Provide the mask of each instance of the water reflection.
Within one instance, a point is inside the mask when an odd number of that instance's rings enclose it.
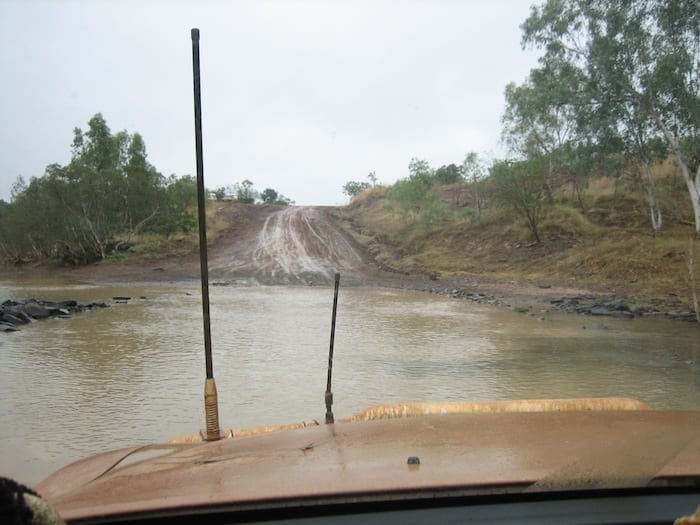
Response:
[[[341,417],[372,404],[395,401],[467,400],[589,396],[631,396],[661,408],[691,408],[700,406],[699,342],[696,327],[675,322],[605,320],[602,325],[587,318],[548,313],[542,319],[427,294],[387,290],[341,289],[334,361],[335,415]],[[0,472],[32,484],[58,467],[86,455],[113,448],[156,441],[196,431],[204,426],[202,403],[204,367],[199,289],[198,284],[88,286],[81,284],[8,281],[0,284],[1,296],[110,301],[115,295],[133,297],[128,304],[34,324],[17,333],[0,335]],[[323,417],[332,292],[330,288],[249,288],[215,287],[211,289],[214,368],[219,392],[221,422],[228,429]]]

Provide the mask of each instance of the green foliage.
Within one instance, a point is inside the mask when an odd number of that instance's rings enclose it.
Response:
[[[166,180],[147,160],[145,144],[138,132],[130,136],[125,130],[113,135],[100,113],[90,119],[86,133],[76,127],[73,134],[72,159],[68,165],[50,164],[41,178],[32,177],[28,184],[20,176],[12,187],[12,202],[3,206],[0,222],[0,253],[5,259],[17,262],[29,259],[56,259],[71,264],[80,264],[106,258],[120,237],[127,240],[141,231],[170,232],[191,229],[194,219],[192,208],[196,201],[196,186],[191,178],[179,179],[173,176]]]
[[[261,201],[265,204],[288,205],[293,204],[292,200],[280,194],[275,190],[271,188],[266,188],[260,195]]]
[[[532,71],[526,83],[521,86],[509,86],[506,94],[508,106],[504,119],[506,139],[523,156],[549,154],[554,170],[572,161],[559,153],[588,151],[632,159],[644,166],[667,154],[664,149],[675,156],[685,179],[695,212],[696,232],[700,233],[700,78],[700,11],[695,0],[652,0],[628,1],[598,0],[549,0],[533,8],[530,16],[523,25],[523,44],[543,49],[545,53],[540,60],[541,67]],[[656,204],[652,178],[647,176],[648,194],[653,217]],[[665,148],[658,148],[660,138]]]
[[[538,227],[541,220],[545,215],[551,203],[548,197],[547,178],[547,158],[539,157],[531,160],[514,162],[506,160],[494,162],[491,168],[491,175],[489,181],[490,195],[495,201],[512,208],[525,219],[529,230],[537,243],[541,242]]]
[[[434,172],[427,161],[416,158],[412,158],[408,165],[409,179],[428,188],[433,186],[435,182],[434,176]]]
[[[342,187],[343,193],[347,194],[352,199],[361,193],[373,187],[374,187],[378,184],[378,180],[375,172],[373,171],[366,176],[369,182],[353,181],[349,181]]]
[[[445,203],[435,190],[436,178],[434,172],[430,167],[427,161],[414,158],[409,162],[409,177],[400,180],[387,189],[386,196],[388,208],[399,211],[404,221],[413,221],[423,226],[428,226],[438,221],[444,220],[449,214],[448,209]]]
[[[443,185],[453,184],[463,180],[463,175],[462,166],[458,166],[454,164],[444,165],[434,171],[435,183]]]
[[[540,155],[550,155],[557,162],[557,153],[566,145],[576,140],[574,134],[576,122],[571,98],[577,94],[575,86],[580,80],[580,76],[574,68],[565,68],[565,71],[552,72],[543,70],[533,70],[528,80],[523,85],[508,84],[505,91],[506,101],[506,110],[502,118],[503,128],[502,135],[511,152],[521,157],[528,157]]]
[[[172,175],[166,180],[164,200],[164,212],[161,220],[148,230],[168,236],[178,232],[188,233],[197,230],[197,220],[194,210],[197,199],[197,182],[194,176],[177,177]]]
[[[372,186],[369,182],[352,181],[348,181],[342,188],[343,193],[347,195],[352,198],[358,195]]]
[[[259,195],[263,203],[268,204],[272,204],[278,199],[278,195],[277,191],[271,188],[267,188]]]
[[[468,152],[460,168],[463,176],[469,183],[472,195],[473,207],[470,211],[468,208],[465,212],[465,218],[480,220],[483,206],[483,194],[484,178],[486,174],[486,170],[483,162],[476,152]]]
[[[222,186],[215,189],[212,193],[214,194],[215,198],[218,201],[223,201],[226,195],[226,188]]]
[[[236,197],[235,198],[237,202],[248,204],[253,204],[258,197],[258,192],[254,189],[252,181],[246,179],[239,183],[234,184],[233,189]]]

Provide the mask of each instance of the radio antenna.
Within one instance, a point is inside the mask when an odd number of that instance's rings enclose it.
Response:
[[[330,343],[328,363],[327,386],[326,388],[325,399],[326,408],[325,423],[330,424],[334,423],[334,417],[332,412],[333,396],[331,386],[334,343],[338,294],[340,278],[340,273],[336,273],[335,278],[334,297],[333,304],[331,328]]]
[[[199,245],[204,337],[206,375],[204,393],[206,424],[206,431],[201,436],[207,441],[213,441],[221,438],[218,411],[218,397],[213,372],[211,340],[210,311],[206,230],[206,207],[203,171],[202,127],[201,108],[200,70],[199,51],[199,29],[193,28],[191,32],[192,45],[194,92],[194,107],[197,183],[199,231]]]

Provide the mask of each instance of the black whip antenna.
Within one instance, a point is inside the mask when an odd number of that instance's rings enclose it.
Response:
[[[193,62],[194,96],[194,109],[196,153],[199,233],[199,242],[203,319],[205,354],[206,377],[204,393],[206,422],[206,430],[202,435],[207,442],[222,438],[219,426],[218,405],[218,399],[215,381],[213,375],[209,298],[207,249],[206,230],[206,208],[203,172],[202,125],[201,110],[200,68],[199,53],[199,29],[193,27],[191,31]]]
[[[325,395],[325,402],[326,408],[325,423],[330,424],[334,423],[334,417],[332,412],[333,396],[331,388],[333,355],[337,307],[338,294],[340,278],[340,273],[335,273],[335,283],[332,316],[330,342],[328,365],[327,385]]]

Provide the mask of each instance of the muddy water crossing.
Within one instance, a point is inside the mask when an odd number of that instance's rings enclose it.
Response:
[[[372,404],[397,401],[474,400],[556,397],[632,396],[660,408],[691,408],[700,406],[700,344],[694,324],[646,320],[616,321],[547,312],[542,320],[502,309],[424,293],[341,287],[334,355],[334,413],[341,418]],[[67,463],[93,453],[136,444],[159,442],[204,428],[202,397],[204,376],[199,289],[197,284],[95,286],[78,284],[6,281],[0,288],[3,297],[33,297],[49,299],[104,300],[113,304],[110,308],[34,323],[13,334],[0,335],[0,472],[31,484]],[[221,423],[227,429],[313,419],[322,421],[332,298],[331,287],[228,287],[212,287],[213,362],[219,393]],[[132,297],[127,304],[114,304],[113,296]]]

